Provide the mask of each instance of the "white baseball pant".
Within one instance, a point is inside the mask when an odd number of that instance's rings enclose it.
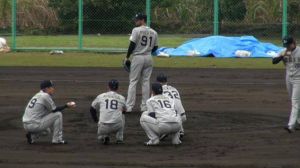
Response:
[[[179,134],[181,127],[181,123],[173,122],[167,122],[169,123],[163,122],[163,123],[154,118],[149,116],[147,111],[143,113],[140,119],[140,123],[146,134],[153,144],[155,144],[159,143],[159,139],[161,135],[168,134],[172,139],[172,144],[180,144],[181,142],[179,138]]]

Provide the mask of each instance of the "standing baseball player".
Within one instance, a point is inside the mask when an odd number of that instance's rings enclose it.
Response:
[[[129,74],[130,82],[128,92],[127,103],[126,101],[127,112],[131,112],[135,104],[136,98],[136,88],[139,81],[142,85],[142,101],[140,107],[140,111],[146,111],[146,102],[150,95],[150,78],[152,73],[153,65],[151,54],[156,51],[158,47],[158,43],[157,32],[150,28],[146,26],[147,16],[140,13],[135,16],[134,20],[137,27],[133,29],[130,39],[130,43],[125,61],[126,63],[130,62],[129,58],[132,56],[132,59],[130,67],[130,76]]]
[[[296,124],[300,123],[299,115],[300,105],[300,49],[296,44],[296,42],[294,38],[290,36],[287,36],[283,38],[283,45],[285,48],[285,50],[281,52],[279,56],[272,59],[273,63],[274,64],[278,64],[282,60],[286,68],[286,84],[289,96],[291,100],[292,107],[287,127],[284,128],[290,133],[294,132]]]
[[[172,144],[177,145],[182,144],[179,138],[179,134],[181,127],[181,119],[177,115],[175,111],[175,107],[174,101],[167,96],[163,95],[163,90],[162,85],[158,83],[154,83],[152,86],[152,95],[154,96],[147,100],[147,107],[148,111],[144,111],[140,119],[140,123],[147,135],[150,140],[147,142],[145,142],[145,145],[150,146],[154,145],[158,145],[160,141],[160,136],[166,134],[171,136],[172,140]]]
[[[173,100],[175,104],[175,109],[178,115],[180,116],[182,123],[187,121],[185,110],[182,104],[181,98],[179,93],[177,89],[176,88],[169,85],[168,86],[167,80],[167,76],[164,74],[162,73],[157,76],[157,82],[158,82],[162,85],[163,91],[163,95],[167,96]],[[183,138],[184,134],[184,130],[182,125],[180,132],[180,137]]]
[[[98,95],[97,97],[92,103],[90,110],[91,115],[93,119],[97,124],[98,122],[98,138],[102,143],[106,145],[109,144],[110,140],[109,135],[112,134],[116,134],[116,143],[118,144],[122,144],[123,142],[123,134],[125,123],[125,118],[123,114],[126,110],[125,102],[125,98],[121,95],[117,93],[119,86],[119,82],[116,80],[111,80],[108,84],[109,90],[108,92]],[[98,118],[97,113],[99,113],[99,117]]]
[[[53,83],[49,80],[44,80],[46,81],[41,82],[40,87],[41,90],[31,98],[27,106],[26,107],[25,112],[23,116],[23,124],[24,128],[28,133],[26,134],[27,142],[31,144],[35,143],[38,138],[42,135],[47,135],[51,130],[53,133],[52,144],[65,144],[68,142],[63,139],[63,118],[62,111],[67,108],[71,108],[76,106],[74,102],[69,102],[62,106],[57,107],[52,99],[52,95],[53,95],[55,91]]]

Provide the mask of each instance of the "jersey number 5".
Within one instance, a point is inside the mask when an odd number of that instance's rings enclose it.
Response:
[[[31,108],[33,108],[35,105],[37,101],[37,99],[35,98],[31,100],[28,107]]]
[[[111,100],[111,101],[108,99],[105,100],[106,104],[106,109],[110,109],[109,108],[114,110],[118,109],[118,101],[116,100]]]
[[[142,36],[141,46],[142,45],[143,46],[147,46],[148,42],[148,37],[146,36]],[[150,46],[151,48],[152,44],[152,39],[154,39],[150,36],[149,38]]]

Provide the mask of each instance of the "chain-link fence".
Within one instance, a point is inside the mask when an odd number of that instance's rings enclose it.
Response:
[[[207,36],[212,35],[226,35],[231,36],[252,35],[264,41],[274,42],[279,44],[282,36],[288,33],[296,36],[300,36],[299,29],[300,14],[298,14],[300,9],[300,0],[0,0],[0,36],[5,36],[9,35],[13,50],[50,50],[54,49],[73,50],[85,50],[118,52],[122,52],[126,51],[129,35],[134,25],[132,18],[136,13],[141,12],[148,14],[149,19],[148,24],[159,33],[161,46],[174,47],[179,44],[190,38]]]

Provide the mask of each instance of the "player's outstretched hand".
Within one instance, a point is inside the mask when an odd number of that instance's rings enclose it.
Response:
[[[68,108],[75,108],[76,107],[76,103],[74,102],[68,102],[67,104]]]

